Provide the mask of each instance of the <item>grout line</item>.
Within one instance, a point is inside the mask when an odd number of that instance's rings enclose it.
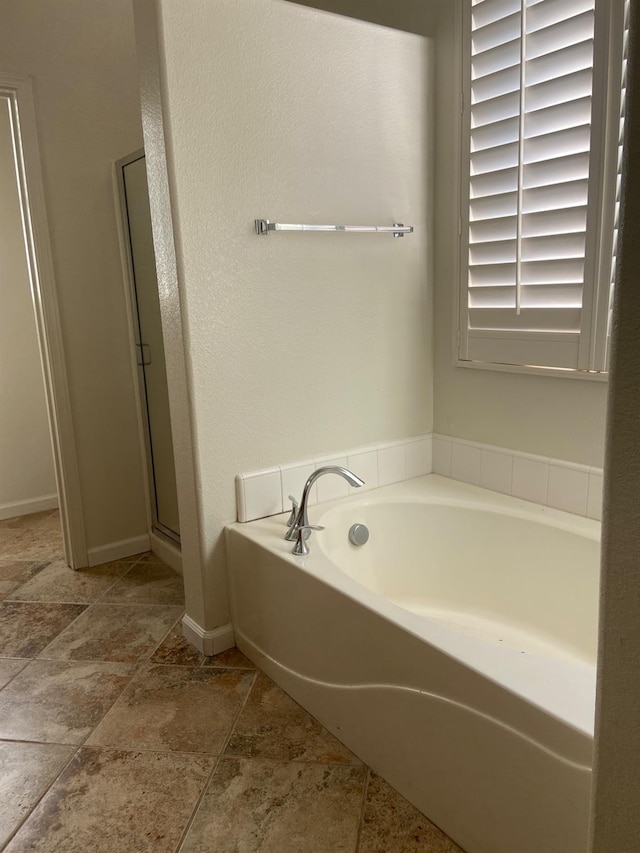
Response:
[[[0,743],[32,744],[42,746],[61,746],[73,749],[77,748],[77,744],[66,743],[59,741],[46,741],[32,740],[25,738],[12,738],[0,737]]]
[[[215,759],[216,763],[220,756],[215,753],[193,752],[182,750],[153,749],[148,747],[130,747],[132,746],[119,747],[96,744],[88,744],[84,742],[78,749],[88,749],[105,752],[124,752],[134,754],[140,753],[145,754],[169,756],[181,756]]]
[[[92,731],[83,741],[77,744],[43,741],[33,741],[21,739],[17,740],[12,740],[4,738],[0,739],[0,743],[18,743],[31,744],[45,747],[50,746],[60,746],[72,749],[76,753],[81,750],[88,749],[106,752],[125,752],[133,754],[140,753],[158,755],[182,755],[192,757],[205,758],[218,759],[224,757],[216,753],[195,752],[186,750],[153,749],[148,747],[137,747],[125,746],[125,747],[96,744],[87,744],[86,741],[93,733]]]
[[[368,766],[361,762],[357,764],[347,763],[332,760],[288,758],[269,755],[255,755],[230,753],[230,754],[220,754],[220,760],[234,760],[252,762],[261,762],[279,765],[286,764],[291,764],[302,767],[307,766],[317,766],[331,768],[338,768],[352,770],[360,770],[369,771]]]
[[[84,739],[77,744],[56,744],[70,747],[73,751],[69,758],[63,765],[58,773],[37,799],[30,810],[16,826],[9,836],[5,841],[5,847],[7,846],[33,814],[39,805],[70,765],[76,758],[88,739],[94,733],[96,726],[94,726]],[[33,743],[44,743],[37,741]]]
[[[40,651],[35,653],[35,655],[28,660],[33,660],[38,659],[43,652],[63,633],[69,628],[87,611],[88,607],[87,605],[81,605],[77,604],[77,606],[81,606],[83,607],[82,611],[47,643],[43,647]],[[43,602],[11,602],[15,604],[24,604],[22,603],[30,604],[35,603],[40,604]]]
[[[101,591],[97,597],[89,601],[46,599],[17,599],[13,597],[24,586],[51,564],[57,560],[47,560],[43,565],[32,577],[24,581],[3,600],[17,603],[40,604],[83,604],[87,607],[98,603],[107,604],[112,604],[116,606],[125,606],[129,604],[140,604],[140,602],[103,602],[104,597],[127,576],[132,572],[145,555],[138,556],[133,562],[126,559],[109,562],[130,563],[129,568],[114,578],[111,584]],[[163,604],[141,602],[145,606],[168,606]],[[37,562],[39,561],[11,561],[14,562]],[[91,570],[100,567],[86,567]],[[0,554],[0,563],[4,561]]]
[[[220,763],[221,755],[211,757],[216,757],[213,766],[205,781],[191,813],[188,818],[182,833],[175,849],[175,853],[179,853],[182,848],[185,841],[198,813],[211,783]]]
[[[30,658],[0,658],[0,663],[3,660],[9,660],[24,661],[24,665],[16,672],[10,677],[8,681],[3,684],[0,688],[1,693],[34,659]]]
[[[195,663],[186,663],[186,664],[167,662],[157,662],[150,659],[142,659],[140,663],[149,665],[155,667],[171,667],[182,670],[188,669],[209,671],[214,672],[224,671],[241,672],[254,672],[257,670],[253,667],[244,667],[224,665],[220,664],[215,666]],[[107,661],[110,663],[123,663],[119,661]],[[58,659],[49,659],[53,661]]]
[[[124,688],[87,737],[89,738],[96,732],[112,711],[125,702],[132,688],[149,673],[151,668],[161,667],[166,668],[172,667],[184,672],[185,670],[200,671],[200,666],[184,666],[168,664],[155,664],[143,659],[135,669]],[[121,748],[126,750],[137,751],[144,751],[156,753],[168,753],[173,754],[177,750],[153,748],[140,748],[129,745]],[[185,754],[202,755],[215,755],[215,753],[196,751],[191,752],[182,750]],[[223,742],[219,756],[221,757],[230,737],[230,732]],[[256,678],[254,678],[253,682],[242,705],[238,714],[243,710]],[[122,747],[107,744],[96,745],[105,748],[117,749]],[[233,719],[231,726],[235,726],[237,715]],[[219,672],[222,670],[212,670],[212,672]]]
[[[34,600],[12,599],[7,598],[0,602],[0,605],[4,603],[11,604],[46,605],[72,605],[83,606],[85,610],[98,604],[102,606],[127,607],[127,606],[156,608],[165,607],[182,607],[184,612],[184,606],[183,602],[175,603],[162,604],[132,601],[120,602],[80,601]]]
[[[57,744],[55,745],[69,746],[73,751],[68,759],[62,766],[60,770],[54,777],[47,787],[46,786],[41,795],[36,799],[31,808],[16,825],[10,833],[5,839],[4,846],[0,849],[4,850],[14,838],[33,814],[44,798],[66,770],[76,757],[79,751],[80,747],[75,747],[75,745],[63,744]]]
[[[366,771],[363,786],[361,806],[360,816],[355,849],[354,853],[358,853],[360,846],[361,838],[364,822],[367,801],[367,797],[371,775],[371,769],[366,765],[364,765]]]
[[[91,603],[96,603],[100,601],[104,596],[116,586],[118,582],[128,575],[136,563],[134,562],[127,570],[117,577],[111,585],[101,593],[101,595]],[[118,562],[117,560],[112,562]]]
[[[207,758],[214,759],[214,765],[203,787],[203,791],[198,800],[197,809],[222,756],[213,754],[191,752],[183,751],[155,750],[143,748],[124,748],[86,744],[87,739],[95,732],[95,728],[78,744],[67,744],[55,742],[29,741],[9,741],[0,739],[0,742],[26,743],[44,746],[61,746],[70,748],[72,752],[69,758],[62,766],[59,771],[33,804],[31,808],[16,825],[10,834],[5,840],[0,850],[4,850],[14,838],[34,813],[40,804],[72,763],[84,749],[89,749],[104,752],[123,752],[132,754],[177,755],[183,755],[188,757]],[[187,825],[191,825],[192,816]],[[182,836],[179,843],[182,843]]]
[[[153,646],[153,651],[144,654],[133,659],[117,659],[105,657],[68,657],[52,657],[44,654],[51,644],[59,638],[67,629],[64,629],[32,659],[37,660],[46,660],[76,662],[102,662],[128,664],[138,666],[148,663],[151,663],[150,659],[157,649]],[[159,643],[160,646],[167,635]]]
[[[257,677],[256,671],[251,685],[229,729],[229,731],[221,747],[221,750],[207,779],[200,795],[186,824],[183,832],[175,849],[175,853],[179,853],[183,846],[191,829],[215,774],[223,757],[238,720],[244,710],[255,684]]]
[[[248,702],[256,683],[258,676],[258,670],[256,670],[253,675],[250,687],[231,725],[227,736],[221,749],[220,758],[224,757],[230,741],[240,717],[244,710]]]
[[[31,816],[42,800],[49,792],[53,786],[67,769],[78,753],[80,747],[72,744],[54,744],[56,745],[67,746],[71,749],[71,753],[67,761],[63,763],[60,769],[53,777],[51,781],[43,790],[39,797],[37,797],[29,810],[17,823],[10,833],[5,839],[1,849],[5,849]],[[45,561],[41,559],[32,559],[17,560],[14,562],[31,562],[29,563],[45,562],[43,569],[52,562],[56,561],[59,557],[54,557]],[[35,658],[27,658],[25,666],[19,671],[22,672]],[[62,630],[66,630],[87,608],[85,607],[77,617]],[[63,631],[56,633],[56,637],[60,635]],[[2,560],[2,555],[0,555],[0,560]],[[60,558],[64,560],[64,555]]]
[[[83,740],[76,744],[55,744],[69,747],[73,750],[69,758],[63,765],[47,787],[44,789],[42,793],[35,801],[30,809],[18,823],[10,834],[5,840],[4,844],[0,850],[4,850],[33,814],[41,802],[48,794],[80,752],[85,746],[87,741],[127,689],[137,674],[139,669],[139,665],[134,667],[128,681],[124,686],[120,694],[107,710],[98,723],[92,727]],[[113,663],[113,661],[97,661],[95,660],[91,663]],[[39,741],[33,741],[33,743],[46,743]],[[41,658],[34,658],[30,660],[38,660]]]
[[[167,632],[162,638],[159,642],[154,648],[147,659],[149,661],[167,639],[171,633],[181,621],[184,615],[184,611],[170,627]]]

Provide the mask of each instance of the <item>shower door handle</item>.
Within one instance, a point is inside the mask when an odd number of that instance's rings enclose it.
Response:
[[[142,343],[136,343],[137,353],[137,362],[138,366],[146,366],[151,364],[151,357],[150,348],[148,344]]]

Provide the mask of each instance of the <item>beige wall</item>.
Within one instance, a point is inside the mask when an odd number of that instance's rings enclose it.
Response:
[[[348,16],[423,35],[436,35],[440,11],[452,0],[291,0],[300,4]]]
[[[3,72],[32,76],[48,213],[85,513],[87,542],[89,549],[146,533],[146,523],[141,462],[112,185],[111,162],[142,145],[132,14],[129,0],[0,0],[0,65]]]
[[[621,211],[621,240],[614,312],[612,369],[607,431],[598,678],[591,853],[637,853],[640,836],[640,586],[640,322],[640,41],[639,37],[640,11],[637,4],[631,3],[625,132],[624,176]]]
[[[20,209],[14,166],[8,100],[0,98],[0,412],[0,518],[22,514],[26,509],[21,503],[56,496],[56,483],[35,320],[22,233]]]
[[[607,386],[604,382],[572,378],[547,377],[454,367],[454,319],[457,279],[457,201],[459,166],[456,149],[460,79],[455,36],[454,11],[458,4],[451,2],[448,16],[443,16],[437,44],[437,67],[438,87],[436,161],[437,165],[435,319],[434,431],[448,435],[598,467],[603,465],[604,432]]]
[[[422,38],[273,0],[224,0],[220,2],[161,0],[161,53],[164,66],[164,109],[185,348],[197,476],[198,502],[204,570],[205,629],[228,620],[222,528],[235,517],[234,475],[238,472],[291,461],[347,447],[421,433],[431,428],[430,240],[426,201],[430,191],[428,121],[431,85],[429,44]],[[295,222],[414,223],[417,233],[398,241],[383,235],[280,234],[257,238],[252,225],[256,216]]]

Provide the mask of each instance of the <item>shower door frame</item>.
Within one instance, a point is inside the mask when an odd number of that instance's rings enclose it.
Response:
[[[145,157],[144,148],[140,148],[115,162],[113,166],[114,190],[117,214],[118,234],[125,285],[125,299],[130,346],[131,367],[138,393],[136,395],[136,411],[143,463],[145,471],[144,484],[148,528],[152,534],[164,538],[170,546],[180,549],[181,545],[180,536],[162,524],[157,517],[157,505],[151,439],[148,416],[148,405],[144,374],[144,365],[137,356],[142,350],[140,336],[140,324],[135,283],[135,277],[131,247],[123,168]],[[169,562],[169,555],[164,555]]]

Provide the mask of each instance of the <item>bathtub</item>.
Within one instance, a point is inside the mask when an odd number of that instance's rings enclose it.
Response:
[[[311,537],[308,557],[295,557],[284,538],[286,514],[226,528],[234,631],[238,646],[317,719],[469,853],[586,853],[594,719],[600,525],[596,522],[433,475],[424,477],[309,508],[310,521],[326,528]],[[363,547],[350,544],[347,533],[354,522],[367,524],[371,537]]]

